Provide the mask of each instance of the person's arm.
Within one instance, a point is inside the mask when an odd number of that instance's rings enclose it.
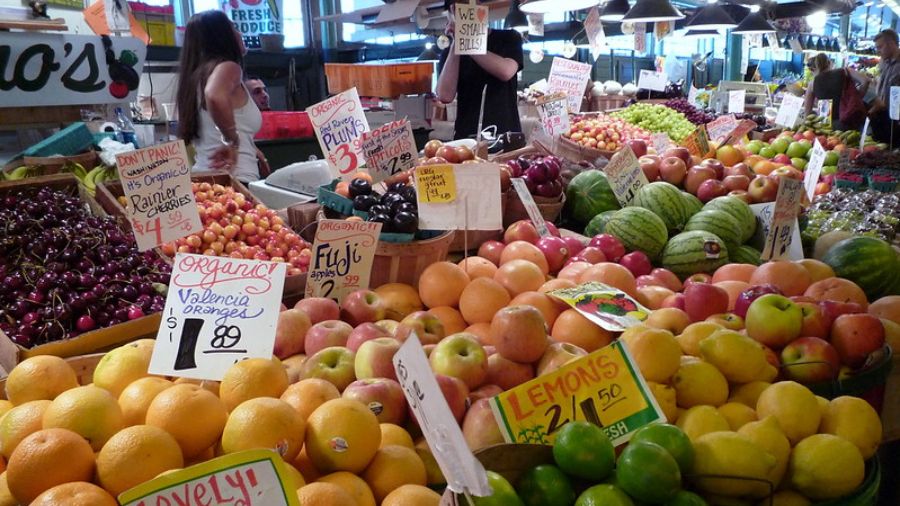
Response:
[[[449,49],[437,82],[437,96],[439,101],[446,104],[451,102],[455,99],[457,92],[459,73],[460,57],[455,52],[453,43]]]
[[[871,78],[864,74],[854,70],[848,70],[851,77],[857,85],[858,90],[862,96],[865,96],[871,83]]]
[[[260,177],[264,178],[268,177],[271,173],[271,169],[269,164],[265,156],[261,150],[257,146],[256,151],[257,161],[259,172]]]
[[[813,92],[814,82],[814,78],[809,81],[804,97],[804,110],[806,115],[811,114],[815,101],[815,97]]]
[[[230,169],[236,164],[239,145],[239,140],[234,113],[233,95],[235,90],[242,85],[242,72],[240,66],[233,62],[223,62],[215,67],[208,79],[204,91],[204,100],[208,111],[214,123],[222,135],[223,145],[215,150],[211,156],[210,164],[211,168],[221,168]]]
[[[504,82],[508,81],[516,75],[519,69],[517,62],[511,58],[506,58],[492,52],[488,52],[483,55],[471,55],[472,59],[484,70],[497,79]]]

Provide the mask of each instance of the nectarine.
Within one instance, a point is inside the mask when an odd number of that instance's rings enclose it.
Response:
[[[779,288],[784,295],[789,297],[803,294],[812,283],[812,278],[807,270],[802,265],[789,261],[769,261],[759,266],[754,272],[749,280],[750,285],[756,285],[771,284]]]
[[[471,280],[464,270],[454,263],[444,261],[431,264],[422,272],[419,281],[419,294],[422,301],[427,307],[449,306],[454,307],[458,305],[461,294]]]

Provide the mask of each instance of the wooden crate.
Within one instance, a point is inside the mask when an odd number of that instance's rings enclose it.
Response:
[[[334,94],[340,93],[355,86],[360,96],[366,96],[386,98],[395,98],[405,94],[415,94],[430,93],[432,89],[432,79],[435,65],[431,62],[412,62],[397,64],[339,64],[325,63],[325,69],[329,93]]]

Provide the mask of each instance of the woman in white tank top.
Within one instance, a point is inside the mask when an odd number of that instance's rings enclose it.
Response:
[[[239,180],[245,182],[254,181],[268,174],[268,167],[252,139],[262,126],[262,116],[243,84],[241,64],[246,51],[240,35],[223,11],[206,11],[193,15],[186,26],[184,45],[181,52],[178,87],[176,100],[179,113],[179,135],[187,142],[192,143],[196,151],[194,171],[226,170]]]

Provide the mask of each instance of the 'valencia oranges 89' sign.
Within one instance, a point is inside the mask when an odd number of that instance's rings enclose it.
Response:
[[[506,441],[512,443],[552,444],[556,433],[566,423],[576,420],[584,420],[599,425],[615,445],[627,442],[633,432],[644,425],[658,421],[665,421],[665,417],[624,346],[620,342],[615,342],[563,367],[552,373],[534,379],[491,399],[491,406]]]

